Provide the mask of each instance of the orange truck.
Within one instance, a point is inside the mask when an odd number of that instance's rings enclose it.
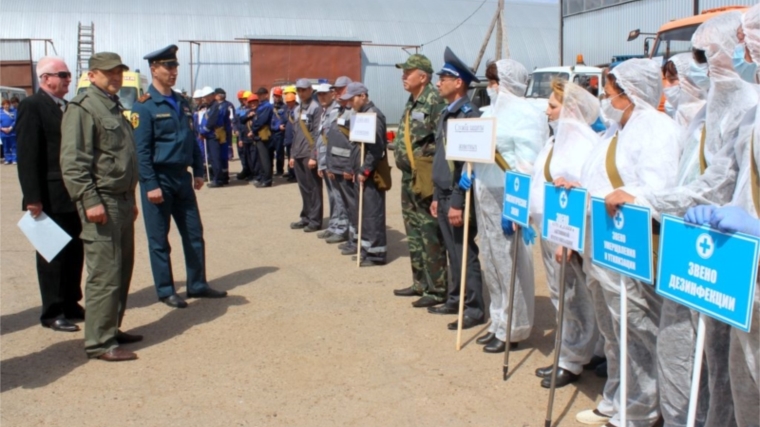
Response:
[[[648,33],[643,33],[638,29],[634,30],[629,33],[628,41],[633,41],[643,34],[649,36],[645,38],[644,46],[645,56],[652,58],[661,58],[665,60],[676,54],[691,51],[691,39],[693,34],[700,25],[711,18],[730,11],[744,11],[748,9],[746,6],[725,6],[723,7],[704,10],[701,14],[670,21],[662,25],[656,34]],[[654,41],[653,47],[650,50],[650,40]]]

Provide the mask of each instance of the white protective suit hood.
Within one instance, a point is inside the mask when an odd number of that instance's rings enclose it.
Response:
[[[710,79],[710,89],[707,96],[706,113],[706,153],[708,166],[710,162],[709,155],[716,152],[725,144],[735,140],[738,130],[739,123],[744,117],[747,111],[755,106],[757,102],[757,92],[751,89],[753,85],[743,81],[733,67],[733,54],[739,41],[737,33],[741,23],[742,14],[738,12],[726,12],[703,23],[695,32],[692,38],[692,45],[697,49],[704,50],[707,59]]]
[[[557,131],[548,145],[544,147],[537,159],[531,186],[531,213],[534,217],[534,221],[540,221],[543,216],[544,182],[546,182],[544,170],[549,151],[552,150],[552,157],[549,170],[551,178],[555,180],[561,177],[572,182],[580,182],[583,165],[594,148],[601,143],[601,137],[589,126],[596,121],[599,116],[600,105],[598,99],[582,87],[571,82],[565,82],[562,106],[557,126]]]
[[[758,4],[746,11],[742,17],[742,26],[745,37],[744,41],[746,46],[749,51],[754,63],[760,64],[760,4]]]
[[[652,109],[656,109],[659,105],[662,94],[662,82],[661,69],[655,61],[649,59],[633,58],[622,63],[612,70],[610,74],[615,76],[617,83],[634,105],[636,110]]]
[[[691,76],[690,66],[692,59],[692,53],[683,53],[672,56],[669,61],[674,64],[678,74],[680,90],[676,112],[674,119],[683,129],[687,128],[697,114],[703,107],[706,103],[707,93],[696,85]]]
[[[548,132],[548,125],[545,114],[534,108],[522,97],[526,87],[528,73],[524,66],[518,62],[510,59],[496,61],[497,72],[499,79],[499,94],[497,100],[482,117],[495,117],[497,121],[497,150],[513,170],[531,175],[533,170],[533,164],[537,155],[547,138]],[[478,185],[496,189],[504,189],[504,174],[497,165],[483,164],[475,164],[475,172]]]

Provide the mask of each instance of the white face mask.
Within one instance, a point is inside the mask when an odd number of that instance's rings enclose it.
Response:
[[[558,120],[549,120],[548,123],[551,129],[552,129],[552,133],[556,136],[558,124]]]
[[[614,97],[602,100],[601,105],[602,110],[606,118],[612,123],[620,125],[622,121],[625,110],[620,110],[611,105],[611,100],[623,94],[619,94]]]
[[[676,86],[668,87],[663,89],[666,98],[668,102],[674,109],[678,107],[681,90],[680,84]]]
[[[499,92],[498,90],[489,86],[489,87],[486,88],[488,96],[489,96],[491,105],[495,105],[498,98]]]
[[[709,90],[710,84],[710,79],[708,75],[708,64],[697,64],[693,59],[690,63],[690,68],[689,73],[692,80],[699,88],[705,91]]]

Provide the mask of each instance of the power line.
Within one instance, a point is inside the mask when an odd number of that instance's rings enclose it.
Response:
[[[446,33],[434,39],[424,43],[419,46],[422,47],[426,45],[436,41],[452,33],[460,27],[469,20],[473,15],[479,11],[486,2],[486,0],[483,0],[479,6],[466,18],[452,29]]]

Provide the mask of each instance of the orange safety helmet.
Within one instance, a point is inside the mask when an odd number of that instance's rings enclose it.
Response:
[[[239,90],[237,93],[237,99],[244,99],[244,95],[245,91],[243,90]]]
[[[282,88],[278,87],[277,87],[272,90],[273,95],[277,96],[281,96],[283,95],[283,91]]]
[[[247,93],[249,94],[248,97],[246,99],[247,102],[255,101],[259,101],[259,100],[258,96],[249,92]]]
[[[296,94],[288,92],[284,94],[284,98],[285,102],[295,102],[296,100]]]

